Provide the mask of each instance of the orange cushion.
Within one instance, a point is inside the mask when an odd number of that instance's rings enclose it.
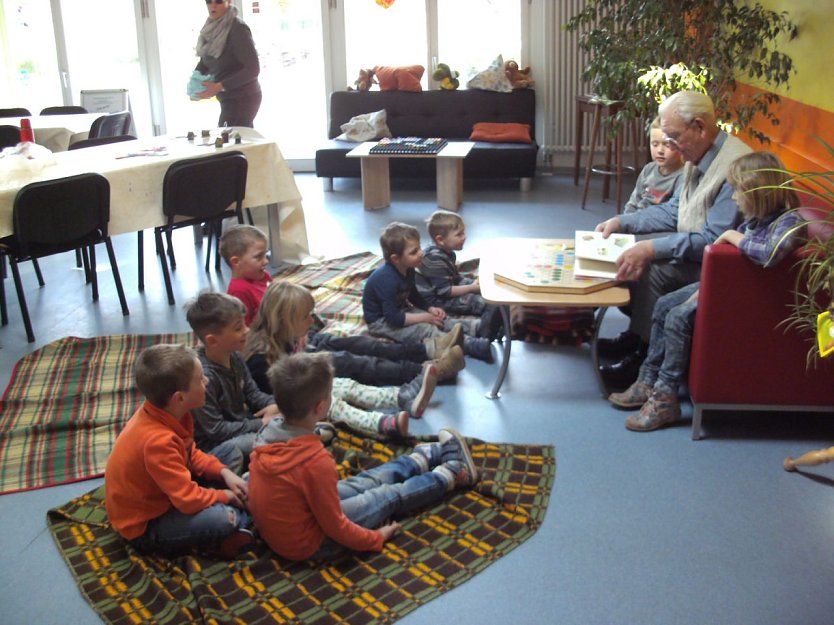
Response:
[[[507,142],[524,143],[532,143],[530,132],[530,125],[519,123],[502,123],[482,122],[474,124],[472,133],[469,138],[473,141]]]
[[[382,91],[422,91],[422,87],[420,81],[425,70],[424,66],[416,65],[403,67],[375,66],[374,71]]]

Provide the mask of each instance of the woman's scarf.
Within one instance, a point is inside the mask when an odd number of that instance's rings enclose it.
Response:
[[[198,37],[196,48],[196,54],[201,58],[206,57],[219,58],[224,49],[229,32],[238,15],[238,9],[234,6],[229,6],[228,10],[222,18],[218,20],[207,19]]]

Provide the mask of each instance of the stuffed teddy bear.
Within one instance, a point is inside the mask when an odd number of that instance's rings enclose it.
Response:
[[[432,75],[432,79],[440,83],[440,89],[449,90],[456,90],[459,86],[459,79],[458,81],[459,72],[451,70],[447,64],[439,63]]]
[[[530,67],[528,66],[520,70],[518,65],[514,60],[510,60],[505,63],[505,75],[512,85],[513,89],[523,89],[531,87],[535,84],[534,80],[530,77]]]
[[[360,69],[359,76],[355,82],[353,87],[349,86],[347,88],[348,91],[352,91],[356,90],[361,92],[370,90],[371,86],[378,83],[374,74],[374,70],[370,69]]]

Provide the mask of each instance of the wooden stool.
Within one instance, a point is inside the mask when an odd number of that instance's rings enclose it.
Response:
[[[616,176],[616,194],[617,214],[621,211],[623,206],[622,191],[623,170],[637,172],[639,165],[637,134],[638,119],[633,119],[626,122],[626,128],[617,133],[614,146],[615,160],[612,167],[612,148],[611,141],[606,135],[605,146],[605,165],[594,165],[593,162],[599,136],[601,120],[613,117],[625,104],[621,101],[614,101],[606,103],[588,95],[577,95],[576,101],[574,184],[578,186],[579,171],[584,119],[584,114],[593,113],[593,121],[591,141],[586,165],[583,194],[581,206],[584,211],[587,198],[591,174],[596,173],[605,176],[603,187],[603,201],[609,198],[610,176]],[[624,165],[622,152],[623,142],[623,131],[630,128],[632,137],[634,167]]]

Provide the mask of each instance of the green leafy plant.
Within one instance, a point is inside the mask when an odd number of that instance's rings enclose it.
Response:
[[[579,32],[579,46],[591,54],[582,77],[592,83],[595,93],[605,99],[622,100],[625,104],[615,121],[620,122],[638,115],[650,118],[656,114],[658,102],[667,94],[683,89],[694,89],[706,92],[712,97],[720,120],[763,141],[768,141],[767,135],[750,127],[750,123],[759,114],[775,126],[779,122],[771,107],[780,100],[774,92],[763,92],[745,100],[733,99],[737,79],[754,79],[770,87],[786,84],[794,70],[792,59],[777,49],[778,43],[798,37],[798,29],[787,13],[766,10],[758,2],[751,6],[734,0],[681,0],[671,3],[666,0],[587,0],[585,7],[564,25],[565,30]]]

